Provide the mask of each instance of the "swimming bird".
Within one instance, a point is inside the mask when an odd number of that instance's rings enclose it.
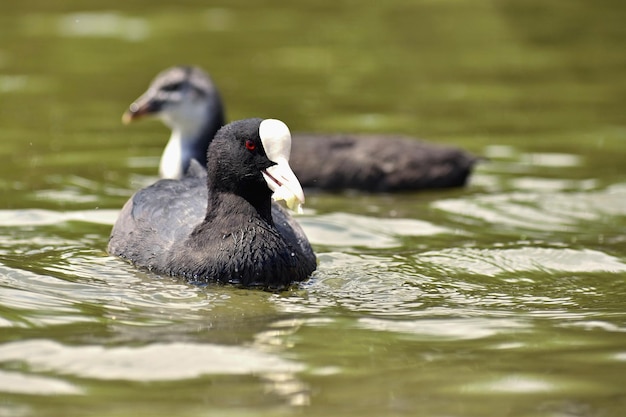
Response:
[[[374,192],[384,192],[456,187],[464,186],[478,158],[460,149],[433,144],[413,138],[395,135],[371,135],[294,133],[290,164],[303,187],[333,190],[353,189]],[[123,121],[127,123],[149,115],[160,119],[171,128],[171,136],[161,158],[159,172],[162,178],[180,178],[188,168],[191,159],[196,159],[203,165],[208,145],[218,128],[226,122],[223,102],[215,84],[207,73],[198,67],[188,66],[176,66],[167,69],[158,74],[144,93],[131,104],[123,116]]]
[[[127,260],[137,266],[161,274],[182,277],[193,283],[215,282],[272,289],[283,288],[291,283],[306,280],[316,268],[315,256],[302,230],[283,208],[271,201],[272,194],[286,200],[288,205],[296,207],[305,201],[303,191],[288,163],[291,139],[289,129],[283,122],[273,119],[246,119],[228,124],[218,131],[208,148],[206,171],[193,159],[186,176],[179,179],[162,179],[134,194],[123,207],[112,230],[108,246],[109,253]]]

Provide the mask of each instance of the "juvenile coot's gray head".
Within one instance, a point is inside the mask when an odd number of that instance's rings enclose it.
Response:
[[[121,119],[126,124],[146,116],[159,117],[172,131],[170,140],[163,153],[160,164],[159,173],[162,178],[181,178],[188,168],[191,159],[196,159],[202,166],[206,166],[206,151],[217,130],[225,124],[224,109],[219,92],[209,76],[198,67],[176,66],[163,71],[156,76],[145,93],[132,103]]]
[[[458,148],[438,145],[409,137],[385,135],[323,134],[295,134],[291,162],[302,186],[330,190],[355,189],[367,191],[397,191],[455,187],[464,185],[478,158]],[[223,106],[213,82],[205,72],[197,68],[174,67],[162,72],[153,82],[147,92],[138,99],[124,116],[126,121],[131,121],[144,114],[150,114],[160,117],[172,130],[172,135],[161,159],[160,176],[166,178],[180,178],[187,169],[192,158],[203,163],[206,147],[224,119]]]
[[[296,206],[304,202],[302,188],[287,162],[291,139],[288,128],[281,121],[270,119],[247,119],[231,123],[220,129],[208,149],[207,176],[188,176],[180,180],[162,180],[138,192],[126,203],[113,229],[108,248],[110,253],[124,258],[136,265],[158,273],[184,277],[194,283],[217,282],[268,288],[282,288],[293,282],[305,280],[316,268],[314,257],[303,234],[282,217],[278,222],[274,220],[271,198],[273,192]],[[205,197],[204,204],[197,198],[198,194]],[[204,206],[204,214],[199,214]]]

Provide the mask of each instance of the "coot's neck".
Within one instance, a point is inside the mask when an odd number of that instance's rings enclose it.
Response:
[[[216,133],[225,124],[224,112],[220,101],[209,106],[206,117],[200,123],[194,124],[192,123],[185,125],[180,124],[176,125],[172,123],[172,130],[170,138],[165,148],[161,158],[159,172],[161,178],[179,179],[183,177],[189,167],[191,159],[195,159],[204,167],[206,167],[207,161],[207,151],[208,147]],[[166,124],[171,124],[165,119]]]
[[[209,177],[208,182],[208,196],[207,213],[206,218],[208,220],[217,213],[225,212],[234,215],[240,213],[244,214],[247,219],[256,214],[268,224],[274,226],[271,210],[271,191],[263,184],[260,189],[256,184],[253,189],[244,185],[234,190],[230,189],[225,189],[218,185],[214,185]]]

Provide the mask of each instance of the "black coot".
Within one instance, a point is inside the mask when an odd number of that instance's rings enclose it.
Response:
[[[193,162],[187,175],[180,180],[163,179],[133,195],[123,208],[113,228],[108,247],[109,253],[126,259],[135,265],[162,274],[183,277],[194,283],[219,282],[251,287],[282,288],[293,282],[305,280],[316,268],[315,256],[302,230],[284,209],[271,201],[272,192],[287,201],[288,205],[297,206],[304,201],[302,188],[288,165],[290,138],[288,127],[278,120],[247,119],[231,123],[219,130],[208,149],[206,171]]]
[[[352,189],[368,191],[397,191],[457,187],[465,184],[478,158],[460,149],[433,144],[410,137],[382,135],[326,134],[294,134],[291,164],[303,187],[331,190]],[[161,159],[160,174],[162,178],[180,178],[188,168],[191,159],[196,159],[203,165],[208,144],[219,127],[225,123],[224,107],[217,89],[207,74],[198,67],[176,66],[163,71],[155,78],[146,92],[131,105],[122,118],[127,123],[146,115],[156,116],[172,129],[171,136]]]

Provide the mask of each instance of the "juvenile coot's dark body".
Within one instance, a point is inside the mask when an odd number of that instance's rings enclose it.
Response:
[[[323,134],[294,134],[291,164],[302,186],[330,190],[353,189],[368,191],[398,191],[456,187],[464,186],[478,158],[460,149],[442,146],[407,137],[385,135]],[[155,78],[146,92],[130,106],[122,119],[127,123],[145,115],[157,116],[172,129],[172,134],[161,159],[160,174],[162,178],[180,178],[193,158],[203,162],[208,144],[216,131],[225,122],[223,104],[217,89],[207,74],[197,67],[176,66],[163,71]]]
[[[304,197],[300,185],[287,164],[289,149],[289,133],[285,125],[275,120],[249,119],[231,123],[220,130],[209,147],[206,172],[194,160],[187,175],[180,180],[163,179],[139,191],[125,204],[112,231],[108,247],[109,253],[126,259],[137,266],[162,274],[183,277],[194,283],[218,282],[267,288],[282,288],[293,282],[305,280],[316,268],[315,256],[302,230],[283,208],[271,202],[272,191],[303,201]]]
[[[336,134],[323,135],[313,134],[299,134],[296,144],[298,151],[291,154],[291,165],[298,168],[296,174],[304,187],[314,187],[326,190],[359,189],[374,192],[382,192],[457,187],[465,184],[475,162],[475,158],[459,149],[438,146],[402,136],[391,136]]]

